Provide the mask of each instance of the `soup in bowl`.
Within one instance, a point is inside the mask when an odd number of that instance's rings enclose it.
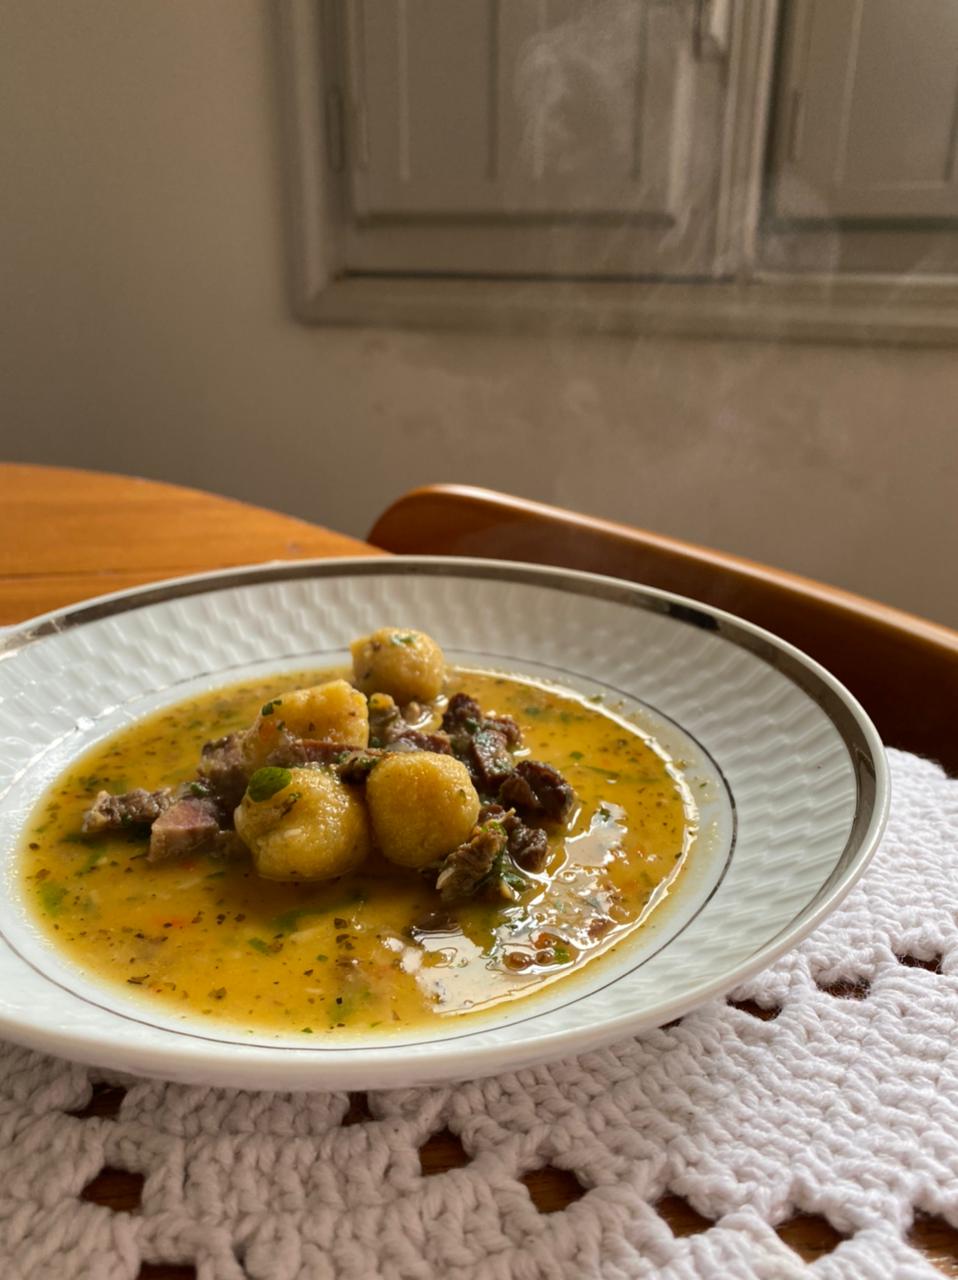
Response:
[[[436,641],[418,630],[387,627],[352,643],[352,668],[291,673],[221,688],[156,712],[91,749],[47,792],[25,828],[20,864],[24,896],[44,936],[80,971],[168,1017],[237,1033],[338,1040],[408,1033],[484,1014],[571,980],[636,934],[677,885],[695,845],[700,816],[681,764],[651,735],[592,696],[526,676],[449,665]]]

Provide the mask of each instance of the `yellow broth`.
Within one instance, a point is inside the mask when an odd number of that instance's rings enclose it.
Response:
[[[522,727],[521,754],[546,761],[563,771],[579,801],[566,827],[550,829],[550,861],[513,903],[470,902],[446,908],[425,878],[373,857],[358,873],[325,883],[277,883],[258,878],[247,859],[204,855],[152,865],[146,861],[147,833],[81,836],[81,818],[99,790],[154,789],[193,777],[203,742],[249,724],[266,698],[338,673],[308,672],[239,685],[196,698],[146,718],[90,752],[50,790],[33,815],[24,837],[21,867],[26,896],[42,928],[84,973],[135,992],[165,1014],[276,1035],[339,1037],[423,1027],[529,995],[573,973],[637,929],[674,883],[696,835],[696,809],[677,765],[651,739],[605,712],[600,702],[510,676],[453,669],[447,688],[474,696],[487,714],[512,715]]]

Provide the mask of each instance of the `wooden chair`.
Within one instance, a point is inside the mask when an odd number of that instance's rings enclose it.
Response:
[[[885,743],[938,760],[951,774],[958,774],[958,632],[836,588],[738,557],[638,529],[492,491],[461,485],[438,485],[415,489],[398,499],[376,520],[368,541],[393,553],[476,556],[550,564],[612,575],[686,595],[741,616],[785,638],[821,662],[854,693],[872,717]]]

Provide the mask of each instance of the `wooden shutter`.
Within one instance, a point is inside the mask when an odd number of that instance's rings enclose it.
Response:
[[[343,45],[351,224],[346,235],[347,269],[455,272],[465,274],[702,274],[711,269],[722,122],[721,65],[695,58],[694,23],[698,10],[691,0],[349,0]]]
[[[951,0],[797,0],[789,8],[773,203],[774,214],[784,218],[875,220],[958,218],[958,5]]]

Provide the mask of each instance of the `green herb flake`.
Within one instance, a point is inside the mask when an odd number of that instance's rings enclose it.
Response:
[[[585,765],[584,767],[595,773],[599,774],[607,780],[612,782],[620,780],[621,776],[619,772],[604,767],[591,765]]]
[[[300,920],[304,917],[323,914],[324,909],[320,907],[307,907],[303,908],[295,908],[274,917],[269,924],[272,933],[286,933],[294,931],[299,927]]]
[[[317,962],[324,962],[328,961],[328,956],[324,954],[317,954],[315,958]]]
[[[301,1034],[313,1034],[313,1029],[310,1027],[302,1027],[301,1030]]]
[[[68,891],[64,886],[44,880],[38,888],[38,894],[42,908],[49,915],[54,916],[58,915]]]
[[[60,843],[81,845],[88,848],[90,842],[89,837],[80,831],[66,833],[60,836]],[[36,831],[40,831],[39,827]]]
[[[269,944],[262,939],[254,937],[247,940],[250,947],[254,950],[261,954],[268,955],[272,955],[273,951]]]
[[[277,707],[282,705],[282,698],[277,698],[269,701],[262,706],[260,714],[265,717],[273,715]]]
[[[90,850],[86,858],[80,868],[78,869],[77,874],[84,875],[93,871],[101,860],[106,856],[106,850],[102,845],[98,845]]]
[[[246,793],[253,802],[261,803],[271,798],[290,784],[292,780],[292,775],[289,769],[278,766],[266,766],[255,771],[249,781]]]
[[[583,759],[583,752],[575,750],[569,753],[570,759],[577,761]]]
[[[395,646],[403,645],[406,646],[415,646],[416,642],[416,635],[409,633],[392,633],[390,637],[390,643]]]
[[[558,945],[553,947],[553,953],[556,963],[563,964],[568,964],[571,959],[570,951],[564,946]]]
[[[501,872],[501,878],[504,883],[519,893],[521,893],[528,888],[528,879],[513,865],[504,865]]]

